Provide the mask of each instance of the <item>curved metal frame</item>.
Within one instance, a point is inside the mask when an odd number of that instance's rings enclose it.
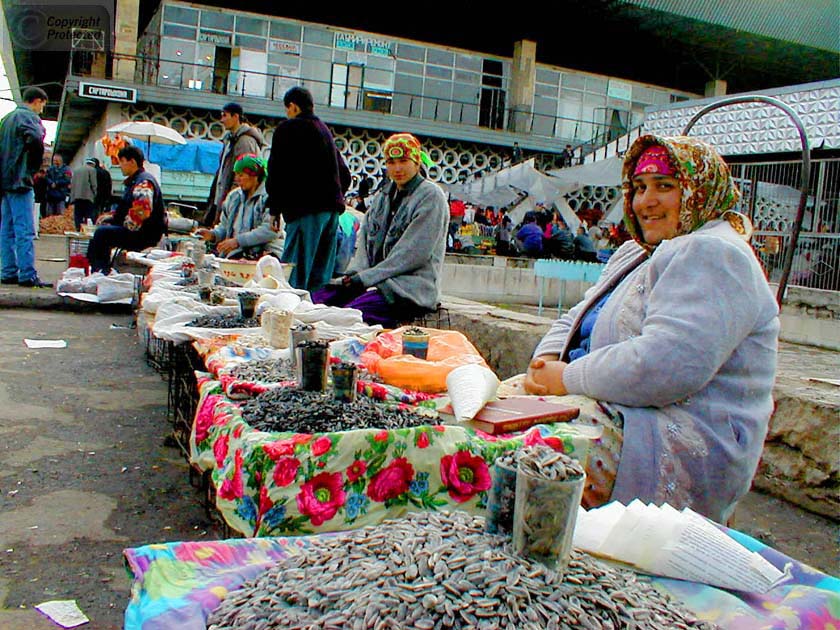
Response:
[[[800,199],[793,227],[790,246],[785,253],[782,275],[780,279],[776,298],[780,309],[784,297],[796,247],[801,230],[809,188],[810,172],[810,149],[807,135],[801,120],[795,111],[783,102],[775,98],[761,95],[747,95],[724,99],[708,105],[695,114],[682,131],[682,135],[687,135],[701,117],[714,110],[737,103],[756,102],[775,106],[786,113],[797,129],[802,146],[802,163],[800,191]]]

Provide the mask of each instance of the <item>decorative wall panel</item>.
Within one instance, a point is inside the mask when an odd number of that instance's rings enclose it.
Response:
[[[777,107],[756,103],[738,103],[705,114],[691,130],[690,135],[710,141],[723,155],[739,155],[797,151],[802,149],[797,129],[786,113]],[[804,125],[811,147],[829,149],[840,148],[840,82],[832,82],[837,84],[806,90],[775,94],[764,93],[779,99],[795,111]],[[705,104],[682,107],[672,107],[657,111],[647,111],[645,121],[645,132],[666,135],[679,135],[692,117],[704,107]]]

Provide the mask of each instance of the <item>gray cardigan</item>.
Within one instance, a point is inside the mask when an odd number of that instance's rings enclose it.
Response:
[[[610,288],[616,287],[601,311],[592,332],[590,353],[567,366],[562,380],[570,394],[582,394],[610,404],[624,416],[624,442],[612,498],[626,503],[636,497],[648,502],[667,502],[677,508],[686,506],[721,523],[731,515],[736,501],[749,490],[761,453],[773,407],[772,388],[774,382],[779,325],[777,305],[754,253],[726,222],[715,219],[693,233],[662,242],[649,259],[635,242],[626,243],[613,255],[597,284],[587,292],[583,301],[558,320],[535,350],[535,356],[558,353],[564,360],[575,331],[589,307]]]
[[[263,253],[272,254],[279,258],[284,254],[285,230],[275,232],[272,227],[272,218],[265,206],[267,198],[263,182],[247,200],[242,188],[234,187],[224,200],[219,224],[211,230],[216,243],[229,238],[236,237],[241,247],[229,252],[228,257],[235,256],[240,253],[258,256]]]
[[[390,193],[395,185],[391,183],[374,197],[357,235],[357,249],[346,273],[357,273],[365,287],[376,286],[388,300],[396,295],[427,309],[435,309],[439,301],[449,213],[448,203],[441,189],[430,181],[423,179],[405,197],[396,212],[386,233],[385,228],[390,207]],[[381,248],[384,259],[375,265],[375,252]]]

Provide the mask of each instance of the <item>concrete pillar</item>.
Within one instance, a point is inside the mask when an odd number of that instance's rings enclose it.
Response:
[[[531,130],[531,124],[533,113],[536,73],[536,42],[528,40],[522,40],[514,43],[514,50],[511,74],[510,97],[510,105],[512,114],[509,123],[509,130],[528,134]]]
[[[136,63],[134,59],[121,58],[120,56],[129,56],[133,57],[137,55],[137,48],[139,17],[139,0],[116,0],[116,9],[115,22],[116,28],[115,47],[114,51],[116,55],[113,66],[113,76],[114,80],[134,81]]]
[[[706,83],[704,96],[706,97],[723,96],[727,94],[727,81],[716,79]]]

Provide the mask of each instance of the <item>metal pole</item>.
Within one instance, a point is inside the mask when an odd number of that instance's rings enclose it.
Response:
[[[780,309],[785,294],[795,251],[800,233],[809,189],[810,173],[810,149],[807,135],[801,120],[795,111],[783,102],[775,98],[761,95],[746,95],[744,96],[727,98],[708,105],[695,114],[683,130],[682,135],[687,135],[698,120],[707,113],[716,109],[733,104],[752,102],[763,103],[777,107],[786,113],[797,129],[802,147],[802,164],[800,190],[800,200],[792,231],[790,246],[785,252],[782,275],[780,279],[776,298]]]

